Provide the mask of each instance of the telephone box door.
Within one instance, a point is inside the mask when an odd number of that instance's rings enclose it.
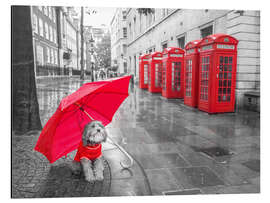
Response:
[[[155,76],[154,78],[155,82],[154,80],[154,85],[156,92],[161,92],[162,76],[162,63],[161,61],[154,64],[154,76]]]
[[[181,88],[184,88],[182,87],[181,86],[181,70],[182,62],[172,62],[172,71],[171,84],[172,92],[180,92]]]
[[[209,102],[210,94],[209,96],[210,91],[210,87],[209,86],[210,82],[210,78],[211,62],[211,56],[209,55],[202,55],[200,59],[200,74],[199,78],[200,78],[199,100],[199,106],[203,109],[208,110],[209,106]]]
[[[148,63],[144,63],[143,68],[143,70],[144,74],[143,72],[144,77],[143,78],[145,79],[143,79],[145,87],[146,89],[148,85],[148,78],[149,72],[148,74],[149,64]]]
[[[216,77],[216,86],[215,95],[216,93],[215,100],[216,106],[221,109],[223,105],[227,109],[230,102],[234,108],[234,98],[235,96],[234,92],[235,86],[235,60],[235,55],[224,53],[226,54],[217,54],[217,58]]]

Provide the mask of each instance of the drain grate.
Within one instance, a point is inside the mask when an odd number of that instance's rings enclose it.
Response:
[[[224,148],[218,147],[203,148],[193,147],[194,150],[198,152],[201,152],[213,158],[216,157],[228,156],[233,154],[233,153]]]
[[[202,194],[201,190],[199,189],[190,189],[188,190],[183,190],[171,191],[163,192],[164,195],[191,195]]]

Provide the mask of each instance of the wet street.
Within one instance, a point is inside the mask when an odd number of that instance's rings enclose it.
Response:
[[[80,178],[69,178],[67,182],[64,176],[61,180],[56,176],[67,170],[64,163],[68,158],[72,159],[75,153],[70,153],[67,159],[62,159],[51,165],[42,155],[30,149],[35,143],[39,134],[33,133],[25,138],[28,142],[16,135],[13,141],[29,144],[16,145],[16,156],[22,156],[21,150],[29,148],[27,157],[19,160],[15,158],[15,165],[13,181],[14,197],[26,196],[33,197],[47,197],[58,196],[53,190],[61,190],[57,182],[65,183],[65,187],[59,196],[87,196],[87,192],[80,193],[80,188],[86,191],[91,189],[93,196],[160,195],[212,194],[253,193],[260,193],[260,114],[255,112],[243,111],[236,113],[217,114],[209,115],[196,109],[185,106],[183,100],[177,99],[166,100],[159,94],[153,94],[138,88],[136,84],[130,87],[130,95],[120,107],[111,123],[106,127],[110,137],[131,154],[135,161],[133,167],[129,170],[123,170],[119,161],[127,161],[126,157],[112,144],[108,142],[103,145],[103,154],[106,161],[105,180],[93,186],[89,186]],[[48,81],[42,80],[38,82],[37,89],[41,120],[43,126],[55,111],[62,98],[78,89],[83,84],[77,79]],[[29,171],[38,164],[42,165],[35,174],[36,178]],[[19,169],[22,164],[20,160],[27,160],[29,166],[25,165],[24,173]],[[25,174],[29,179],[22,179],[21,174]],[[33,164],[30,160],[39,160]],[[26,192],[27,184],[30,189]],[[77,193],[72,195],[75,189]],[[36,192],[40,195],[35,196]]]

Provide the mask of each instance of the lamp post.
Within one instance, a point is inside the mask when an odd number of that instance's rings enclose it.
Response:
[[[81,7],[81,17],[80,28],[81,44],[81,72],[80,79],[84,80],[84,27],[83,23],[84,19],[84,7]],[[89,15],[98,13],[97,12],[96,10],[90,11],[86,6],[86,13]],[[90,42],[91,40],[91,38],[93,43],[94,42],[93,38],[92,38],[92,34],[91,37]]]
[[[81,17],[80,28],[81,44],[81,62],[80,60],[81,64],[81,72],[80,79],[83,80],[84,80],[84,40],[83,31],[84,33],[83,27],[84,13],[84,9],[85,8],[81,7]]]
[[[89,41],[88,41],[90,45],[90,49],[89,51],[91,55],[90,54],[91,58],[91,81],[94,82],[94,70],[93,72],[94,66],[94,49],[93,51],[94,47],[94,42],[95,42],[92,36],[92,35],[91,33],[90,37]]]

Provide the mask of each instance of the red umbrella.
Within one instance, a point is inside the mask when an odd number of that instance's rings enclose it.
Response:
[[[50,163],[52,163],[63,156],[78,148],[82,136],[82,132],[86,124],[92,120],[98,120],[102,122],[105,127],[108,124],[112,121],[113,116],[121,104],[128,96],[129,81],[132,76],[126,76],[108,80],[89,83],[86,83],[75,92],[64,98],[60,103],[56,111],[43,128],[36,145],[34,149],[46,156]],[[128,155],[120,146],[115,143],[126,155]]]

